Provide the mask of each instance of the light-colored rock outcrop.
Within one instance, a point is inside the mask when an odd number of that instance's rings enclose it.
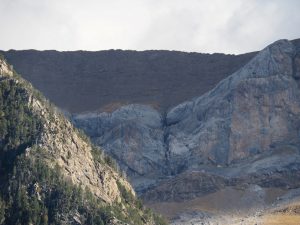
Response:
[[[206,94],[189,102],[184,103],[173,109],[167,114],[167,123],[169,131],[168,139],[170,164],[175,166],[175,171],[180,169],[176,165],[185,162],[181,167],[194,169],[205,163],[211,162],[216,164],[227,165],[234,162],[269,150],[276,146],[288,144],[299,146],[300,106],[300,93],[297,82],[297,73],[294,68],[299,66],[294,60],[296,49],[292,43],[286,40],[281,40],[269,46],[262,51],[244,67],[221,82],[212,90]]]
[[[128,182],[123,178],[119,176],[119,174],[104,163],[95,162],[93,158],[91,144],[84,141],[80,135],[80,133],[75,130],[70,122],[57,113],[49,114],[49,112],[43,108],[38,100],[33,98],[31,102],[38,115],[42,114],[45,121],[47,121],[42,129],[45,132],[42,132],[38,145],[52,155],[48,160],[53,167],[57,164],[63,169],[62,171],[67,178],[71,180],[74,184],[87,188],[98,197],[109,203],[121,200],[121,195],[116,182],[118,181],[134,194],[134,192]],[[62,127],[62,119],[64,123]]]
[[[164,117],[148,106],[131,105],[122,107],[111,113],[89,114],[82,114],[74,117],[74,121],[77,126],[85,130],[95,143],[101,146],[114,157],[133,180],[135,185],[138,190],[151,185],[145,181],[156,177],[173,175],[189,170],[200,170],[204,165],[219,166],[227,166],[274,149],[279,146],[292,145],[299,147],[300,111],[300,93],[298,85],[298,77],[300,69],[299,47],[295,44],[286,40],[280,40],[264,49],[245,66],[238,71],[222,81],[212,90],[204,95],[183,103],[172,109]]]
[[[5,60],[0,58],[0,75],[4,75],[5,74],[7,76],[12,76],[13,74],[12,66],[9,65]]]
[[[117,160],[121,168],[129,177],[138,190],[142,189],[150,185],[166,172],[165,153],[163,123],[162,116],[156,111],[150,107],[139,105],[129,105],[120,108],[112,113],[88,114],[78,115],[73,118],[73,120],[77,126],[81,128],[92,138],[93,142],[102,147],[107,152]]]

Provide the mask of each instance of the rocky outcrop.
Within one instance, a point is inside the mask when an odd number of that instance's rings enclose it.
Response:
[[[0,74],[6,74],[8,76],[12,76],[13,74],[13,72],[12,68],[4,59],[0,58],[1,62],[0,60]]]
[[[295,181],[286,179],[292,174],[297,175],[299,167],[300,93],[298,84],[299,58],[299,43],[285,40],[280,40],[265,48],[245,66],[222,81],[213,89],[202,96],[183,103],[173,108],[165,115],[161,115],[155,110],[145,106],[131,105],[123,107],[111,113],[89,114],[76,115],[73,120],[77,126],[83,129],[91,136],[93,141],[101,146],[118,161],[121,166],[134,181],[135,188],[148,200],[182,200],[197,196],[229,186],[234,186],[254,184],[271,187],[298,187],[299,183]],[[186,192],[183,187],[190,187]],[[207,184],[208,189],[202,189]],[[200,180],[205,183],[196,183]]]
[[[57,164],[61,167],[64,175],[75,184],[81,186],[85,189],[88,189],[98,197],[108,203],[117,202],[121,202],[121,195],[117,185],[117,181],[122,183],[130,192],[134,193],[129,183],[119,176],[116,171],[112,170],[109,166],[96,162],[93,157],[91,144],[83,140],[79,133],[73,128],[72,124],[57,113],[51,113],[45,108],[41,102],[32,96],[30,97],[30,103],[37,114],[42,116],[43,120],[47,122],[43,124],[43,131],[38,142],[38,146],[48,152],[52,156],[47,159],[49,164],[53,167]]]
[[[189,102],[184,103],[173,109],[167,114],[169,153],[170,165],[184,164],[173,168],[176,173],[181,167],[193,169],[197,168],[202,164],[211,163],[224,166],[266,151],[270,150],[275,146],[285,145],[289,144],[299,146],[299,137],[300,93],[293,68],[298,66],[294,60],[297,53],[295,46],[289,41],[283,40],[274,43],[262,51],[244,67],[221,82],[212,90],[206,94]]]
[[[131,181],[135,186],[138,191],[148,187],[154,183],[167,172],[164,138],[163,118],[157,111],[148,106],[136,105],[127,105],[111,113],[94,113],[78,115],[73,117],[73,120],[76,125],[84,130],[92,139],[94,143],[102,147],[115,159],[116,159],[121,168],[129,177]]]

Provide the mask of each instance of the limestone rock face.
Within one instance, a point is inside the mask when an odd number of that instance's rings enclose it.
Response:
[[[117,181],[121,182],[124,186],[134,194],[134,192],[128,182],[122,178],[108,166],[104,164],[97,163],[93,158],[91,145],[82,139],[79,133],[75,130],[70,122],[57,114],[50,114],[43,107],[38,100],[33,97],[32,96],[31,103],[37,114],[42,115],[47,122],[45,123],[43,128],[44,132],[42,132],[39,142],[39,146],[47,151],[51,156],[48,160],[49,164],[54,167],[56,163],[61,167],[64,175],[75,184],[84,187],[82,188],[87,188],[98,197],[106,202],[110,203],[121,200],[120,196],[120,192],[117,185]],[[64,121],[64,125],[62,127],[62,120]]]
[[[141,188],[145,185],[150,185],[167,170],[165,161],[166,161],[164,140],[163,123],[162,116],[155,110],[148,106],[136,105],[129,105],[120,108],[112,113],[88,114],[77,115],[73,119],[76,125],[84,130],[92,139],[97,145],[101,146],[111,155],[117,160],[122,170],[126,172],[137,189]]]
[[[243,167],[243,163],[247,163],[262,156],[267,158],[272,156],[273,152],[291,147],[299,149],[300,145],[299,133],[300,129],[300,92],[298,84],[300,67],[299,52],[299,43],[285,40],[280,40],[265,48],[245,66],[218,84],[215,88],[203,95],[183,103],[172,109],[165,115],[160,114],[149,106],[131,105],[125,106],[111,113],[89,114],[74,115],[73,121],[76,125],[86,131],[95,143],[101,146],[116,159],[132,180],[135,188],[141,193],[156,186],[160,188],[159,192],[173,186],[169,182],[170,177],[176,181],[176,176],[180,173],[179,177],[190,176],[191,171],[205,171],[209,168],[213,168],[217,171],[214,176],[218,177],[224,168]],[[232,184],[232,180],[223,177],[216,187],[220,188]],[[239,179],[245,171],[239,170],[229,171],[236,175],[234,179]],[[255,166],[252,172],[246,173],[245,178],[251,175],[260,176]],[[202,192],[197,185],[192,185],[194,192]],[[278,174],[277,180],[282,179],[283,174]],[[171,195],[175,195],[179,193],[172,189]],[[272,170],[268,163],[266,170]],[[146,194],[147,200],[151,198],[150,194]],[[155,196],[155,191],[151,191],[152,196]],[[210,183],[211,176],[207,176]]]
[[[299,146],[300,110],[300,93],[297,81],[297,71],[295,70],[299,65],[298,61],[294,60],[297,53],[296,48],[290,41],[281,40],[264,49],[244,67],[221,82],[212,90],[206,94],[189,102],[184,103],[173,109],[167,114],[169,158],[175,172],[184,168],[196,169],[202,164],[209,163],[227,165],[239,160],[270,150],[275,146],[290,144]]]

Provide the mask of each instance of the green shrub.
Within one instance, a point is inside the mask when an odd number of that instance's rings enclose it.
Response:
[[[135,198],[133,194],[124,187],[126,186],[124,186],[118,181],[117,180],[117,185],[122,197],[128,205],[129,204],[134,204],[135,202]]]
[[[34,143],[39,137],[41,130],[42,126],[42,122],[40,118],[33,114],[31,109],[28,103],[28,93],[18,84],[13,80],[7,79],[0,82],[0,143],[0,172],[1,172],[11,166],[11,162],[13,162],[15,157],[20,154],[24,152],[26,148],[34,144]]]
[[[0,225],[3,224],[4,224],[5,220],[5,210],[6,206],[5,208],[5,203],[0,196]]]

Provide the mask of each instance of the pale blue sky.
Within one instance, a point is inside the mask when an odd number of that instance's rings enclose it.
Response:
[[[152,49],[161,49],[202,52],[242,53],[261,49],[266,45],[278,39],[286,38],[291,39],[300,38],[300,1],[296,0],[0,0],[0,49],[4,50],[13,49],[33,49],[80,50],[129,49],[139,50]]]

